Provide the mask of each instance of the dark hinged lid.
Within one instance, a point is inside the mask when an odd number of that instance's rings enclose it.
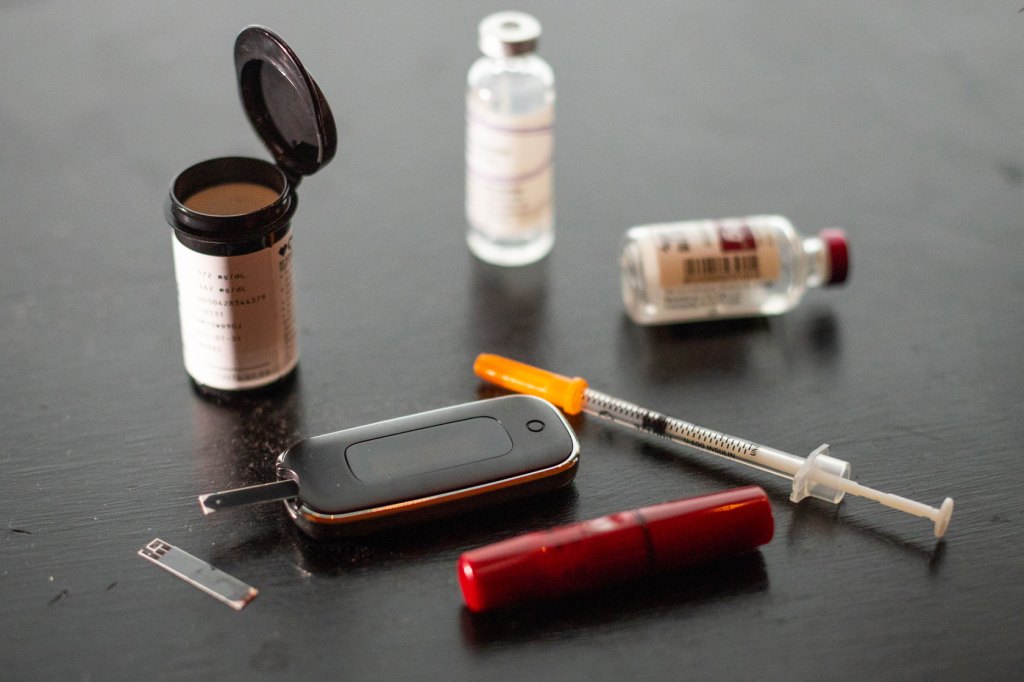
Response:
[[[253,126],[279,165],[295,186],[302,177],[316,172],[333,158],[337,144],[337,135],[332,113],[320,89],[289,46],[275,33],[261,26],[249,26],[240,33],[235,44],[235,64],[243,106]]]

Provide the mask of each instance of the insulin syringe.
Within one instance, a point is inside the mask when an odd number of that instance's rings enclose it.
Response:
[[[822,445],[805,458],[669,417],[589,388],[586,380],[580,377],[570,378],[496,355],[480,354],[474,364],[474,371],[480,378],[513,391],[545,398],[569,414],[586,413],[685,445],[792,480],[791,500],[796,503],[809,496],[838,504],[845,494],[869,498],[889,507],[932,520],[936,537],[943,537],[955,506],[949,497],[937,508],[899,496],[879,491],[850,480],[851,470],[849,463],[830,456],[828,445]]]

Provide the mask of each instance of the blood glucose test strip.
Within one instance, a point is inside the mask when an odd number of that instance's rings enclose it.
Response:
[[[138,551],[139,555],[204,592],[237,610],[242,609],[258,595],[257,589],[218,569],[191,554],[160,539],[157,538]]]

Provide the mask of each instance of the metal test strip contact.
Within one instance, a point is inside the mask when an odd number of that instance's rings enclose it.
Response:
[[[158,538],[139,550],[139,555],[226,604],[237,610],[242,609],[258,595],[258,590],[212,566],[206,562]]]
[[[208,515],[220,509],[253,504],[285,500],[294,498],[298,496],[298,483],[293,480],[282,480],[264,484],[244,487],[231,490],[201,495],[198,497],[202,513]]]

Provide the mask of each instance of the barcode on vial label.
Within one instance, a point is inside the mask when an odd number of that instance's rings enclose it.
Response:
[[[694,258],[684,259],[684,268],[685,282],[698,282],[728,280],[758,279],[762,276],[758,256],[754,254],[735,254],[737,255]]]

